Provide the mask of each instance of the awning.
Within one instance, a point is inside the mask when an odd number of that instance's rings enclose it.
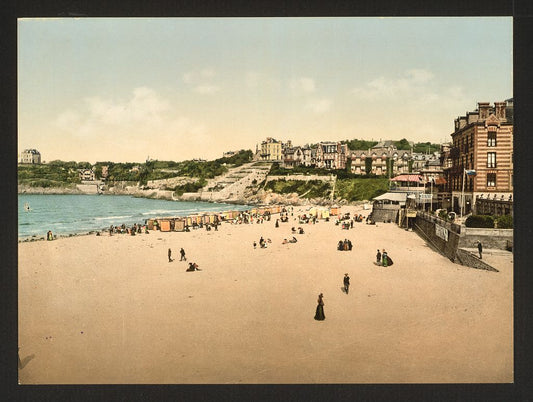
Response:
[[[405,202],[407,197],[407,193],[401,192],[388,192],[386,193],[381,195],[373,198],[373,200],[388,200],[392,201]]]
[[[391,181],[406,182],[414,182],[418,183],[421,182],[422,178],[423,177],[417,174],[403,174],[405,175],[400,175],[395,177],[391,179]]]

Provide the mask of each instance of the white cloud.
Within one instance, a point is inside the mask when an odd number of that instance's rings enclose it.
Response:
[[[432,84],[434,75],[429,71],[421,69],[411,69],[404,72],[402,76],[395,79],[389,79],[382,76],[374,79],[369,82],[364,86],[355,88],[352,91],[353,94],[365,100],[379,100],[385,98],[419,96],[428,90],[428,87]]]
[[[71,110],[67,110],[59,115],[56,120],[56,124],[59,128],[63,130],[67,130],[75,126],[79,126],[81,123],[81,115],[76,112]]]
[[[313,99],[309,100],[306,104],[306,109],[318,114],[323,113],[324,113],[330,110],[332,103],[333,102],[329,99],[324,98],[322,99]]]
[[[203,94],[212,94],[218,92],[220,89],[220,87],[215,85],[209,84],[201,84],[203,85],[199,85],[193,89],[195,90],[193,91]]]
[[[201,94],[212,94],[218,92],[221,88],[220,86],[213,84],[212,80],[216,75],[216,71],[210,68],[206,68],[196,72],[188,72],[183,75],[183,82],[191,86],[194,91]]]
[[[315,91],[315,83],[313,79],[305,77],[301,77],[296,79],[291,80],[290,84],[289,84],[291,89],[294,92],[299,93],[303,92],[304,93],[311,93]]]
[[[130,98],[124,101],[120,101],[98,97],[85,98],[85,109],[76,111],[68,110],[58,116],[55,125],[64,131],[77,137],[90,138],[94,139],[122,134],[131,141],[138,139],[150,139],[156,133],[164,136],[168,133],[178,132],[187,135],[191,134],[195,135],[205,131],[205,127],[200,123],[195,122],[183,116],[175,116],[172,108],[168,101],[162,98],[152,89],[144,87],[134,89]]]

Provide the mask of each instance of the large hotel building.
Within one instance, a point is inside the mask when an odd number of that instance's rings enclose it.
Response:
[[[487,102],[478,102],[478,109],[456,119],[449,156],[451,160],[450,167],[445,168],[445,173],[451,198],[452,209],[459,213],[467,214],[471,212],[478,197],[499,200],[512,200],[513,186],[513,101],[510,99],[504,102],[495,102],[493,107]]]

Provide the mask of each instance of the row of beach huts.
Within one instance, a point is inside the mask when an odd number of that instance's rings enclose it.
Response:
[[[285,206],[276,206],[260,207],[239,211],[234,210],[221,212],[200,213],[188,216],[174,217],[161,217],[151,218],[146,220],[147,229],[152,230],[159,230],[163,232],[178,231],[176,232],[186,231],[190,228],[194,228],[206,225],[217,225],[223,222],[237,222],[246,218],[266,217],[271,215],[288,213],[289,209]],[[314,207],[306,211],[306,215],[320,219],[326,219],[332,216],[336,216],[341,212],[339,207]]]

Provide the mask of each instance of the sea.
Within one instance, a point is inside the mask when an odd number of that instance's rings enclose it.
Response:
[[[199,213],[219,212],[231,210],[238,211],[250,209],[251,206],[220,203],[175,201],[140,198],[123,195],[53,195],[19,194],[18,199],[18,238],[44,237],[49,230],[55,235],[67,235],[82,234],[109,228],[109,226],[131,225],[135,223],[144,224],[146,219],[158,217],[172,217],[193,215]]]

